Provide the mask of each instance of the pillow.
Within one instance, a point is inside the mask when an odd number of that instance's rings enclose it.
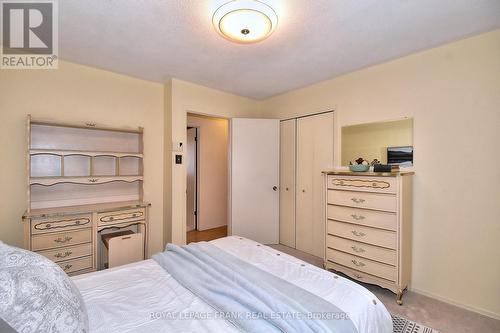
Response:
[[[9,246],[0,241],[0,317],[16,330],[23,333],[34,332],[62,332],[66,333],[75,332],[81,333],[88,332],[88,316],[80,292],[71,280],[58,265],[46,258],[33,252]]]

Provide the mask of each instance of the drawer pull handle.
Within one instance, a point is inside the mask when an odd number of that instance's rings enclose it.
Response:
[[[51,224],[46,224],[45,226],[46,228],[50,228],[51,226]]]
[[[84,124],[88,127],[96,127],[96,123],[90,122],[88,122]]]
[[[71,264],[66,264],[63,268],[64,271],[66,271],[70,269],[73,265]]]
[[[362,253],[366,251],[362,248],[358,248],[357,246],[351,246],[352,250],[358,253]]]
[[[351,231],[351,232],[354,236],[361,237],[365,236],[366,234],[362,232],[359,232],[355,230]]]
[[[362,279],[363,277],[363,276],[358,274],[354,274],[354,276],[358,279]]]
[[[64,239],[60,238],[55,239],[54,242],[59,243],[65,243],[72,240],[72,237],[68,236],[65,236]]]
[[[364,203],[365,201],[365,199],[359,198],[351,198],[351,200],[355,203],[359,204],[360,203]]]
[[[79,225],[81,223],[78,219],[75,223],[77,225]]]
[[[358,262],[358,261],[354,259],[350,261],[354,264],[354,265],[358,267],[362,267],[366,265],[362,262]]]
[[[133,218],[137,217],[137,214],[135,212],[132,216]]]
[[[67,251],[64,253],[58,253],[54,255],[54,257],[59,258],[64,258],[70,256],[72,253],[72,251]]]
[[[351,217],[355,220],[359,220],[357,221],[365,219],[367,217],[360,215],[352,214]]]
[[[93,179],[88,179],[89,182],[94,183],[98,182],[98,179],[92,178]]]

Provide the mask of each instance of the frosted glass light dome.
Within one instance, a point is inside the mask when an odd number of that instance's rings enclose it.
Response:
[[[234,42],[247,44],[258,42],[268,37],[276,28],[278,20],[276,13],[271,7],[264,3],[256,0],[234,0],[223,5],[216,10],[212,19],[215,29],[225,38]]]

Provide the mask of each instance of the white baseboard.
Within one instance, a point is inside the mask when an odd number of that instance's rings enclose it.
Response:
[[[443,302],[474,312],[478,313],[485,316],[498,320],[500,320],[500,314],[495,313],[484,309],[472,306],[467,305],[442,296],[415,288],[407,288],[411,291]]]

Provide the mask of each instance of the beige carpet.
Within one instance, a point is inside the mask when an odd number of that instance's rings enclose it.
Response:
[[[404,304],[400,306],[396,304],[395,295],[391,292],[380,287],[361,283],[367,288],[375,294],[385,305],[389,312],[427,326],[444,333],[500,333],[500,321],[433,299],[411,291],[405,293],[403,298]],[[323,263],[322,259],[283,245],[269,245],[279,251],[289,254],[316,266],[322,267]]]

